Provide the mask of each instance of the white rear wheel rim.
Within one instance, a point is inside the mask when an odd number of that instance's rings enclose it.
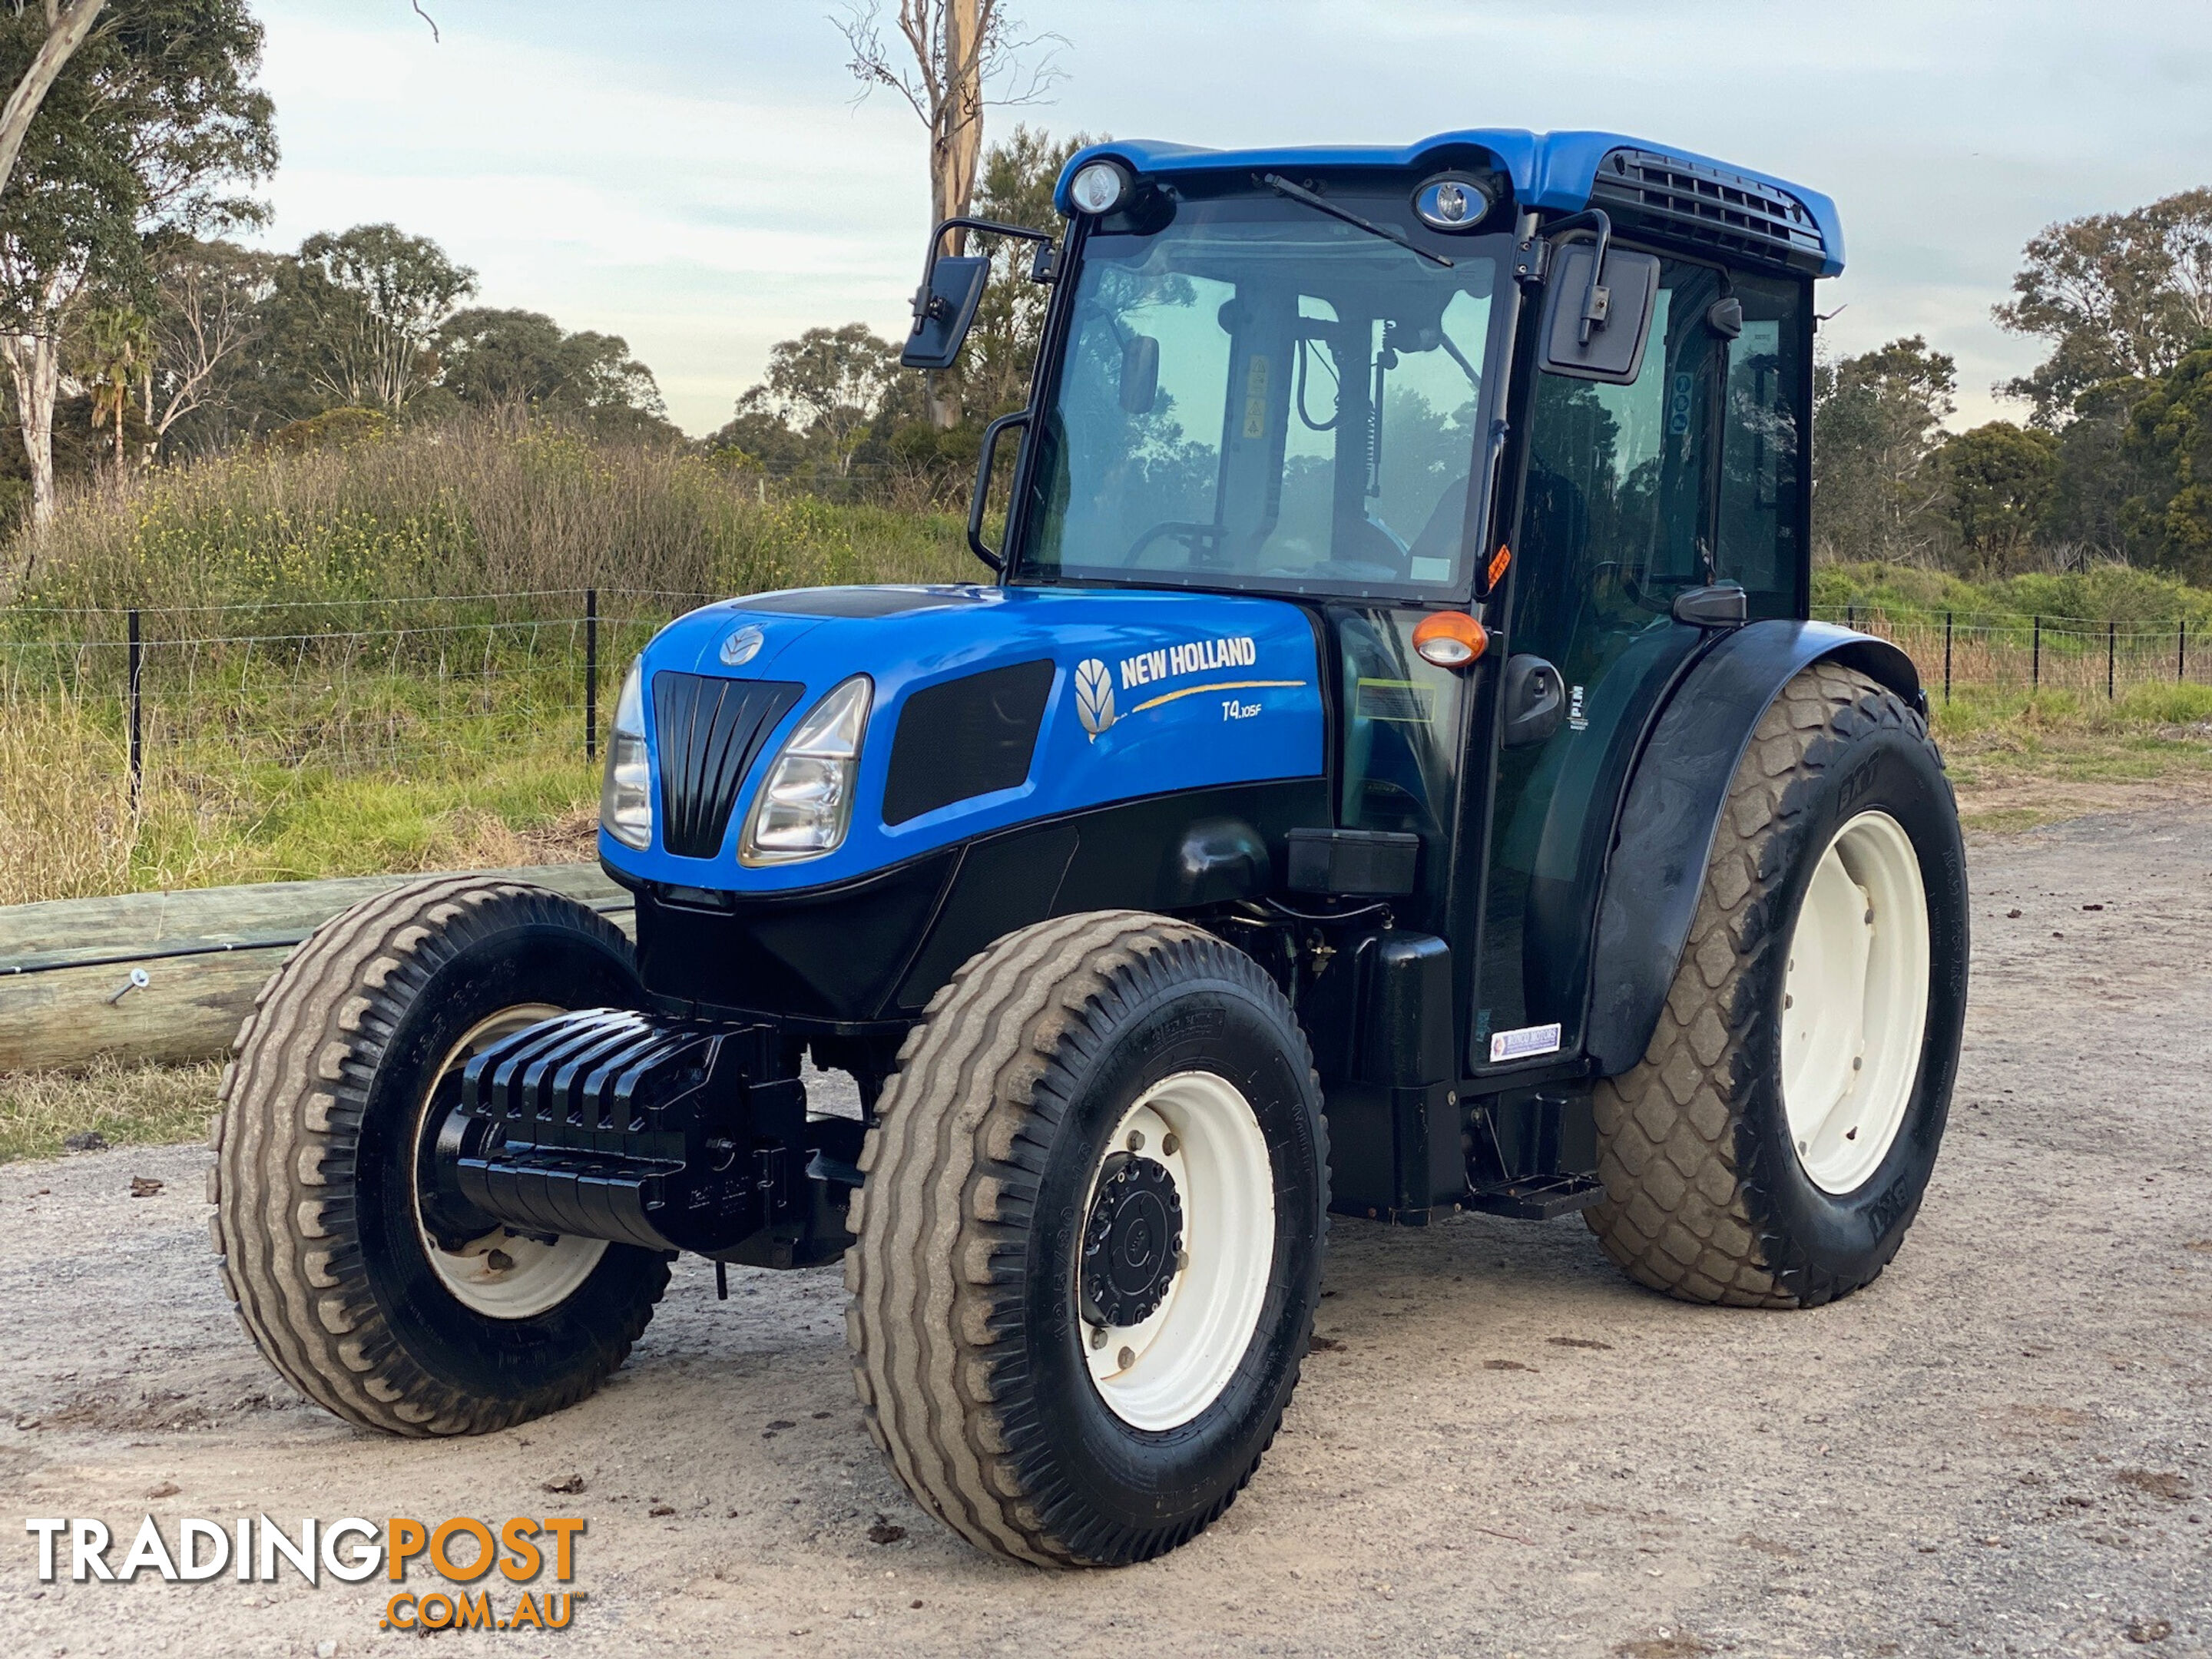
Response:
[[[1887,813],[1872,810],[1853,817],[1833,836],[1815,867],[1790,942],[1781,1025],[1783,1095],[1792,1146],[1808,1179],[1825,1192],[1843,1195],[1863,1185],[1885,1159],[1903,1123],[1917,1079],[1927,1008],[1930,953],[1927,901],[1917,854],[1904,828]]]
[[[580,1287],[605,1253],[607,1240],[562,1235],[550,1241],[496,1228],[454,1252],[444,1250],[422,1222],[418,1193],[417,1228],[430,1265],[447,1290],[471,1311],[492,1319],[519,1320],[533,1317],[558,1305]],[[500,1011],[473,1025],[450,1049],[422,1097],[425,1114],[447,1078],[465,1066],[471,1057],[499,1039],[567,1011],[548,1005],[526,1003]],[[418,1119],[416,1145],[427,1127]]]
[[[1267,1144],[1248,1100],[1234,1085],[1215,1073],[1193,1071],[1166,1078],[1146,1091],[1125,1115],[1106,1146],[1105,1155],[1131,1151],[1164,1164],[1175,1182],[1182,1208],[1184,1261],[1158,1309],[1139,1325],[1097,1327],[1083,1322],[1079,1300],[1074,1316],[1092,1382],[1109,1410],[1132,1427],[1156,1431],[1176,1428],[1195,1419],[1223,1393],[1251,1345],[1272,1276],[1275,1240],[1273,1164]],[[1095,1170],[1084,1212],[1087,1217],[1100,1181]]]

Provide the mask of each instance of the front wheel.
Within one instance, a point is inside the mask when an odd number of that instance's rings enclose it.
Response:
[[[210,1193],[223,1279],[247,1332],[276,1368],[305,1394],[357,1425],[413,1436],[501,1430],[583,1398],[619,1365],[646,1325],[669,1277],[658,1253],[592,1238],[454,1225],[436,1204],[434,1139],[459,1095],[467,1059],[503,1036],[575,1007],[635,1005],[641,995],[626,939],[591,909],[543,889],[477,876],[423,879],[365,900],[318,929],[270,979],[246,1024],[222,1088]]]
[[[1969,939],[1964,861],[1953,795],[1923,720],[1895,695],[1856,671],[1823,662],[1800,672],[1764,715],[1731,783],[1692,928],[1666,1005],[1642,1061],[1595,1091],[1604,1197],[1584,1213],[1607,1254],[1638,1282],[1688,1300],[1770,1307],[1816,1306],[1869,1284],[1893,1257],[1920,1205],[1945,1127],[1964,1018]]]
[[[969,961],[938,995],[904,1048],[862,1158],[867,1184],[853,1203],[848,1334],[866,1423],[919,1503],[982,1549],[1043,1565],[1111,1565],[1151,1559],[1188,1540],[1225,1510],[1251,1474],[1281,1420],[1311,1334],[1326,1221],[1327,1146],[1317,1081],[1292,1012],[1269,977],[1246,955],[1190,925],[1137,912],[1104,912],[1054,920],[1013,933]]]

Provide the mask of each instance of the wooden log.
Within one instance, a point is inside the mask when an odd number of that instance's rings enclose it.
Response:
[[[416,878],[396,876],[143,894],[0,908],[0,1070],[81,1068],[99,1057],[178,1062],[225,1054],[255,994],[300,939],[358,900]],[[627,930],[630,925],[629,897],[592,865],[568,865],[483,872],[543,885],[592,905]],[[147,981],[117,996],[137,967]]]

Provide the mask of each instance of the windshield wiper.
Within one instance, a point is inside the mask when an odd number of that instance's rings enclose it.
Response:
[[[1257,182],[1280,195],[1309,206],[1369,234],[1391,242],[1441,267],[1452,268],[1454,262],[1448,258],[1418,246],[1401,232],[1364,218],[1273,173],[1256,175]]]

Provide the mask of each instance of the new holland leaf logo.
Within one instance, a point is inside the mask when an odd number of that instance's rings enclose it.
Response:
[[[1078,716],[1091,741],[1113,725],[1116,718],[1112,680],[1107,665],[1098,659],[1088,659],[1079,664],[1074,678]]]

